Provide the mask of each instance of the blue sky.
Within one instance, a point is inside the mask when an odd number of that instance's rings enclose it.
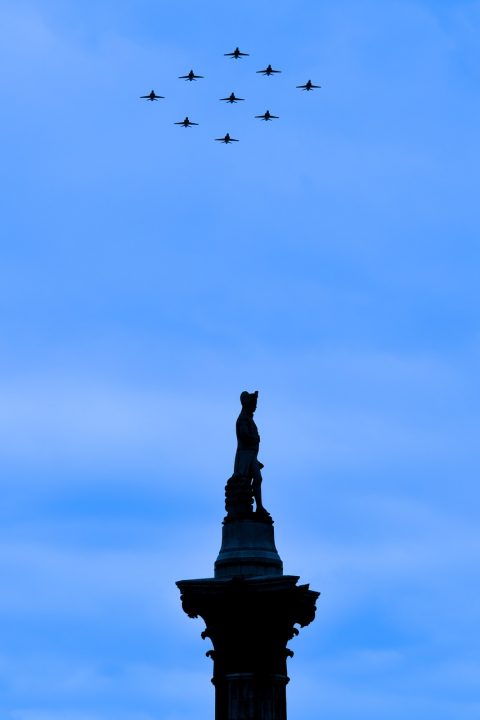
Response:
[[[5,720],[194,720],[213,717],[213,691],[201,623],[183,615],[174,581],[211,575],[219,548],[224,484],[232,469],[239,392],[258,388],[265,503],[275,518],[276,540],[286,570],[321,591],[316,621],[291,643],[289,715],[297,720],[404,720],[469,720],[480,716],[478,464],[480,334],[478,316],[480,2],[457,0],[345,0],[221,3],[86,0],[82,2],[3,0],[0,4],[1,176],[0,353],[0,459],[2,483],[0,546],[0,719]],[[237,45],[252,55],[237,63],[222,56]],[[269,80],[254,73],[270,62],[284,71]],[[191,68],[207,77],[194,85],[176,79]],[[230,107],[217,100],[233,90],[247,101]],[[153,88],[167,99],[155,104],[137,99]],[[303,94],[294,87],[310,78],[323,88]],[[212,141],[228,131],[241,142],[230,147]],[[268,109],[281,119],[263,124],[251,117]],[[187,114],[200,125],[187,130],[172,124]]]

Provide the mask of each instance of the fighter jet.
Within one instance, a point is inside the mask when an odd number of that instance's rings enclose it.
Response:
[[[306,84],[298,86],[296,86],[297,88],[308,91],[312,90],[315,88],[321,88],[321,86],[313,84],[310,79],[309,79]]]
[[[229,133],[225,133],[227,134],[222,138],[216,138],[215,141],[224,142],[222,143],[228,144],[232,142],[238,142],[238,140],[230,137]]]
[[[153,89],[149,94],[144,96],[140,96],[141,99],[146,99],[152,101],[154,101],[160,99],[164,99],[164,96],[160,96],[155,93]]]
[[[223,101],[231,103],[235,103],[238,101],[242,101],[245,99],[237,97],[236,97],[234,93],[232,92],[229,97],[219,99],[222,101]]]
[[[279,70],[274,70],[271,65],[272,64],[269,64],[266,69],[260,70],[255,72],[269,76],[275,73],[279,73],[283,72]]]
[[[269,111],[268,109],[263,115],[254,116],[256,117],[254,118],[262,119],[266,121],[268,121],[272,119],[279,119],[279,116],[272,115]]]
[[[193,71],[192,69],[188,74],[183,76],[179,76],[179,79],[184,79],[187,81],[193,81],[200,78],[202,78],[205,76],[196,75]]]
[[[230,53],[224,53],[224,56],[229,56],[233,59],[238,59],[244,56],[249,56],[249,54],[248,53],[244,53],[239,50],[239,47],[236,47],[234,51]]]
[[[177,125],[181,125],[184,127],[188,127],[196,125],[198,125],[198,123],[192,122],[189,119],[187,115],[184,120],[179,122],[177,122],[173,123]]]

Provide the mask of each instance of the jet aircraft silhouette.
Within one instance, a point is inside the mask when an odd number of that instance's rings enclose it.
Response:
[[[198,125],[198,123],[192,122],[189,119],[187,115],[184,120],[179,122],[175,122],[174,124],[179,125],[181,125],[185,127],[189,127],[191,126]]]
[[[230,53],[224,53],[224,56],[229,56],[233,59],[238,59],[244,56],[249,56],[249,54],[248,53],[244,53],[239,50],[239,47],[236,47],[234,51]]]
[[[321,86],[313,84],[310,79],[304,85],[296,86],[297,88],[308,91],[312,90],[315,88],[321,88]]]
[[[153,89],[149,94],[144,96],[140,96],[141,99],[146,99],[152,101],[154,101],[160,99],[164,99],[164,96],[160,96],[155,93]]]
[[[184,79],[187,81],[193,81],[204,77],[205,76],[196,75],[192,69],[188,74],[183,76],[179,76],[179,79]]]
[[[223,101],[231,103],[235,103],[238,101],[242,101],[245,99],[237,97],[236,97],[234,93],[232,92],[229,97],[219,99],[222,101]]]
[[[265,69],[257,71],[255,72],[269,76],[275,73],[280,73],[283,71],[278,70],[274,70],[271,65],[270,63]]]
[[[268,121],[272,119],[279,119],[279,116],[272,115],[269,111],[268,109],[263,115],[254,116],[256,117],[254,118],[262,119],[266,121]]]
[[[233,138],[227,132],[223,138],[216,138],[215,141],[224,142],[222,143],[228,144],[232,142],[238,142],[238,140]]]

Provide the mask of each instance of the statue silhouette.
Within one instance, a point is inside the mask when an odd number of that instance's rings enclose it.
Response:
[[[257,406],[258,392],[250,393],[244,390],[240,396],[242,408],[236,422],[237,448],[234,465],[234,476],[247,478],[250,482],[258,513],[267,514],[262,502],[262,494],[261,489],[262,479],[261,470],[264,466],[258,459],[260,436],[253,418]]]

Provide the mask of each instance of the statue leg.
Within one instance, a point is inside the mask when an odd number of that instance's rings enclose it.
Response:
[[[262,477],[258,461],[256,459],[252,465],[252,489],[257,511],[265,511],[262,503],[262,493],[261,491]]]

